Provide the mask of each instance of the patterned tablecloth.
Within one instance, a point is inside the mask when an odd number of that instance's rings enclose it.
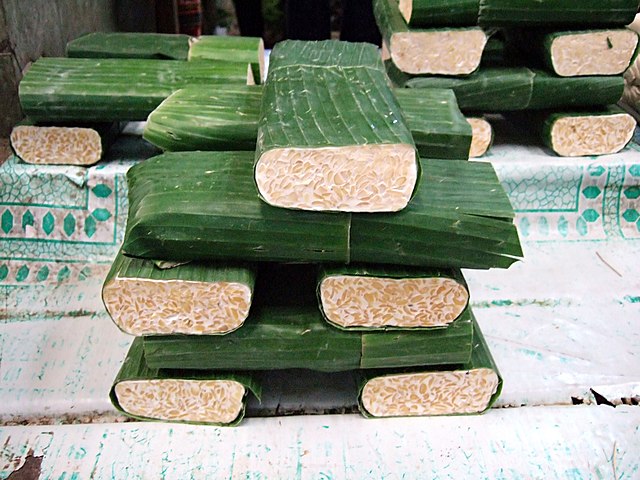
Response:
[[[636,142],[617,155],[589,158],[559,158],[536,146],[499,138],[488,156],[513,204],[526,259],[507,270],[466,271],[475,312],[506,382],[497,407],[526,407],[494,410],[481,417],[366,421],[351,415],[253,419],[237,430],[147,424],[13,427],[0,428],[0,479],[42,456],[41,474],[58,478],[136,478],[143,471],[155,478],[167,474],[170,478],[207,477],[207,472],[233,478],[426,478],[436,473],[447,478],[633,478],[640,471],[638,407],[569,407],[573,403],[595,403],[595,392],[618,404],[640,398],[640,240],[640,148]],[[37,424],[62,420],[87,422],[116,418],[106,395],[131,341],[111,323],[100,300],[100,286],[123,237],[127,207],[125,172],[130,166],[156,152],[138,138],[123,137],[105,162],[90,168],[29,166],[12,157],[0,167],[0,304],[5,307],[0,313],[0,418]],[[300,395],[286,398],[276,389],[248,410],[275,413],[336,411],[354,401],[334,396],[330,385],[316,385],[312,402]]]

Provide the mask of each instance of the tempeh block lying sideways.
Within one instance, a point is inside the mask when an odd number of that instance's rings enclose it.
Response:
[[[590,107],[595,106],[600,107],[617,103],[623,95],[624,87],[624,78],[620,76],[595,76],[561,77],[536,69],[534,73],[531,97],[529,101],[528,109],[553,109]]]
[[[491,123],[482,117],[468,117],[467,120],[472,128],[472,140],[469,155],[470,158],[475,158],[480,157],[487,153],[493,142],[494,132]]]
[[[512,117],[515,123],[529,131],[534,131],[540,136],[543,143],[557,154],[561,156],[580,156],[603,155],[616,153],[623,149],[631,140],[635,131],[636,123],[634,117],[615,105],[598,110],[575,112],[543,112],[533,115],[519,115]]]
[[[186,85],[243,84],[252,83],[247,74],[247,65],[233,62],[189,62],[170,60],[127,59],[41,58],[32,64],[19,85],[19,95],[23,111],[32,121],[91,121],[144,120],[170,94]]]
[[[247,261],[332,262],[345,264],[351,262],[395,264],[436,267],[477,268],[507,267],[522,255],[514,224],[512,207],[490,164],[451,160],[424,160],[425,171],[419,188],[409,207],[395,214],[354,214],[295,211],[268,206],[258,198],[253,180],[253,152],[184,152],[164,154],[132,167],[127,174],[129,190],[129,215],[123,249],[127,255],[152,259],[182,260],[207,259],[241,259]]]
[[[500,395],[502,388],[502,379],[479,327],[474,318],[473,350],[471,360],[465,365],[434,368],[428,367],[400,370],[395,372],[382,370],[376,373],[363,372],[359,399],[359,406],[363,415],[370,418],[377,417],[420,416],[472,414],[481,413],[489,409]]]
[[[200,87],[187,87],[174,93],[161,103],[149,116],[145,126],[143,137],[150,142],[166,151],[229,150],[255,150],[262,97],[262,86],[221,85],[212,88]]]
[[[414,192],[419,174],[419,164],[413,139],[404,119],[400,106],[392,92],[376,47],[370,44],[332,41],[316,42],[285,41],[276,45],[270,58],[270,67],[263,94],[256,149],[255,180],[261,198],[270,205],[300,210],[363,212],[397,211],[406,207]]]
[[[231,85],[207,89],[199,87],[187,87],[171,95],[150,114],[144,130],[144,138],[160,148],[170,151],[217,150],[255,150],[262,97],[262,86],[239,86]],[[419,154],[424,157],[462,159],[468,159],[471,131],[457,106],[455,96],[452,91],[433,89],[428,92],[414,89],[395,89],[394,93],[401,108]]]
[[[464,112],[481,112],[485,113],[534,109],[548,109],[599,106],[613,104],[621,98],[624,87],[624,79],[620,76],[598,76],[560,77],[541,70],[537,70],[521,67],[486,67],[464,78],[418,76],[409,76],[400,72],[388,63],[387,67],[390,78],[397,86],[413,88],[451,88],[455,93],[459,108]]]
[[[266,278],[256,288],[256,298],[250,314],[242,328],[222,336],[155,336],[143,338],[147,364],[153,368],[239,370],[269,370],[299,368],[331,372],[344,371],[365,368],[383,368],[432,364],[467,363],[471,355],[472,323],[468,310],[446,328],[415,331],[373,332],[346,332],[328,324],[324,319],[318,307],[314,293],[315,279],[308,282],[293,274],[289,280],[293,288],[304,282],[307,295],[293,301],[286,298],[279,300],[265,294],[261,286],[270,281],[275,285],[282,285],[286,279]]]
[[[386,65],[389,77],[396,86],[414,89],[444,88],[453,90],[459,107],[464,112],[468,111],[493,112],[526,109],[530,100],[534,74],[529,68],[484,67],[469,76],[460,78],[450,77],[416,76],[408,75],[398,70],[390,61]]]
[[[120,58],[143,59],[172,60],[187,60],[192,36],[181,34],[143,33],[133,32],[92,32],[70,41],[66,44],[66,56],[73,58]]]
[[[322,267],[318,279],[318,297],[322,313],[329,323],[343,329],[372,329],[445,327],[458,318],[468,306],[469,292],[460,270],[431,271],[392,267],[384,268],[373,266],[347,266],[345,267]]]
[[[489,37],[480,27],[418,29],[408,27],[398,8],[397,0],[374,0],[374,14],[386,48],[393,62],[401,71],[411,74],[454,75],[467,75],[473,72],[479,67],[483,50]]]
[[[147,367],[144,355],[142,338],[135,338],[110,392],[110,399],[115,408],[126,415],[139,420],[152,420],[199,424],[236,425],[244,418],[246,399],[250,392],[259,399],[261,392],[259,384],[253,380],[250,374],[236,374],[211,371],[173,371]]]
[[[190,45],[188,56],[188,60],[207,60],[240,62],[251,66],[253,77],[256,83],[262,83],[265,75],[265,59],[264,44],[262,38],[255,37],[210,35],[205,35],[193,39]]]
[[[401,106],[420,156],[424,158],[453,159],[468,159],[472,140],[472,130],[458,107],[455,95],[452,90],[444,89],[417,90],[413,89],[395,89],[394,92]]]
[[[638,34],[630,29],[621,28],[619,29],[608,29],[573,31],[556,31],[521,29],[514,29],[510,31],[508,36],[509,42],[513,47],[522,51],[531,58],[554,73],[563,77],[593,75],[622,75],[630,65],[636,54],[638,45]]]
[[[512,26],[516,27],[531,26],[565,25],[588,26],[623,26],[632,22],[638,9],[638,0],[480,0],[479,24],[488,27],[505,27]]]
[[[207,334],[224,334],[239,328],[248,316],[251,304],[256,273],[255,269],[247,265],[220,264],[195,262],[166,269],[159,269],[153,261],[126,257],[119,252],[103,285],[102,295],[106,308],[115,324],[127,334],[137,335],[180,334],[200,335]]]
[[[420,189],[407,209],[395,214],[352,215],[350,235],[351,262],[397,264],[409,264],[407,256],[411,257],[411,265],[437,267],[481,268],[481,264],[492,263],[496,266],[507,267],[518,257],[522,256],[517,238],[511,235],[510,205],[497,199],[502,193],[492,168],[486,169],[488,165],[477,162],[447,160],[441,161],[423,160],[424,174],[423,182],[430,188]],[[498,244],[494,241],[499,237],[503,238]],[[474,168],[483,164],[485,168]]]
[[[264,77],[264,45],[261,38],[253,37],[227,36],[214,36],[204,35],[197,38],[178,34],[115,32],[93,32],[73,40],[67,43],[66,52],[68,57],[79,58],[128,58],[170,60],[217,60],[243,63],[245,67],[250,64],[256,82],[260,82]]]
[[[243,327],[227,335],[194,337],[188,336],[145,337],[145,352],[148,365],[165,368],[269,370],[274,369],[303,368],[322,371],[343,371],[362,368],[375,368],[385,366],[413,365],[421,359],[428,363],[441,364],[452,358],[469,360],[471,352],[471,322],[469,314],[464,314],[447,328],[416,332],[345,332],[328,325],[318,308],[315,292],[316,270],[315,265],[298,265],[268,264],[261,270],[256,287],[256,295],[251,313]]]
[[[10,137],[11,145],[17,156],[27,163],[41,165],[68,165],[89,166],[98,162],[119,133],[120,127],[117,123],[86,126],[53,126],[19,125],[13,128]]]
[[[408,25],[412,27],[451,26],[473,26],[477,24],[479,11],[480,0],[399,0],[399,10]]]

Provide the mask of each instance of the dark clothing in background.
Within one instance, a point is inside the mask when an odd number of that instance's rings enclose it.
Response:
[[[285,38],[301,40],[322,40],[331,38],[331,9],[329,0],[283,0],[285,19]],[[373,16],[372,0],[342,0],[342,17],[340,39],[346,41],[367,42],[381,46],[381,36]],[[261,9],[261,0],[234,0],[235,8],[241,35],[263,37],[264,29],[264,21]]]
[[[331,14],[329,0],[285,0],[285,35],[287,39],[304,40],[320,40],[329,39],[331,35]]]
[[[373,12],[372,4],[372,0],[342,0],[342,8],[343,8],[341,29],[340,34],[340,40],[355,42],[368,42],[380,46],[381,44],[381,35],[377,26]]]
[[[234,5],[239,28],[242,36],[251,37],[264,37],[264,22],[261,4],[261,0],[233,0]]]
[[[178,0],[178,11],[179,33],[194,36],[200,36],[202,33],[202,22],[203,18],[201,0]]]

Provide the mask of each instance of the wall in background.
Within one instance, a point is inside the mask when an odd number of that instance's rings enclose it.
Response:
[[[65,45],[68,41],[85,33],[96,31],[113,31],[116,27],[114,0],[0,0],[0,136],[7,136],[15,123],[22,117],[18,99],[18,86],[23,71],[28,64],[42,56],[64,56]]]

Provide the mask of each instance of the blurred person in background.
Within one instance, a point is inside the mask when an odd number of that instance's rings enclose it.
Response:
[[[194,36],[200,36],[202,33],[202,28],[203,16],[201,0],[178,0],[178,11],[179,33]]]
[[[285,21],[284,30],[284,38],[300,40],[322,40],[331,38],[332,24],[332,3],[328,0],[283,0]],[[333,5],[341,9],[340,40],[359,42],[369,42],[379,46],[381,42],[381,37],[373,15],[372,0],[342,0],[340,5]],[[241,35],[250,36],[264,37],[264,23],[261,0],[234,0],[235,9]]]

